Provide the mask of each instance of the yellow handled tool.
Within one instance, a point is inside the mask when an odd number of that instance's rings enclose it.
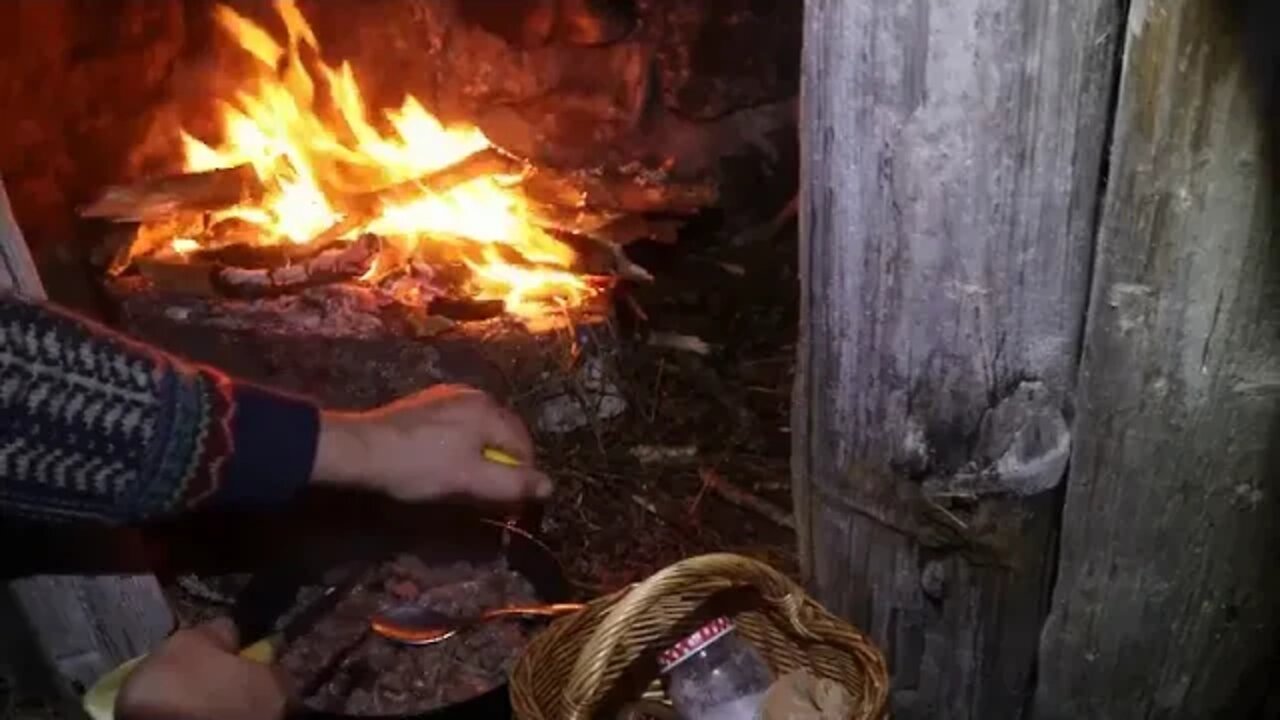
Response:
[[[488,447],[483,450],[483,455],[485,459],[496,463],[515,467],[519,467],[522,463],[518,460],[506,452],[496,448]]]
[[[330,611],[358,582],[360,565],[355,565],[345,571],[347,576],[343,581],[329,586],[319,595],[311,600],[290,619],[281,630],[249,645],[239,652],[240,657],[263,664],[272,664],[275,660],[278,649],[286,642],[294,639]],[[114,710],[119,692],[138,665],[147,657],[143,655],[125,662],[100,678],[83,697],[82,706],[92,720],[114,720]]]
[[[88,691],[83,698],[83,707],[92,720],[114,720],[114,706],[119,692],[128,678],[136,667],[147,656],[143,655],[127,661],[101,677]],[[239,653],[241,657],[265,664],[274,662],[276,652],[283,637],[283,632],[261,640],[247,647]],[[486,460],[507,466],[518,467],[523,464],[507,452],[497,448],[484,448],[483,455]]]
[[[92,720],[114,720],[114,710],[117,697],[121,689],[138,664],[145,659],[146,654],[125,662],[100,678],[86,693],[82,702],[83,709]],[[241,657],[264,664],[273,663],[281,635],[277,634],[259,641],[245,648],[239,653]]]

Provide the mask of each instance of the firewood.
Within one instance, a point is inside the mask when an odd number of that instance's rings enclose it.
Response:
[[[483,300],[440,297],[433,300],[429,307],[430,314],[453,321],[462,322],[472,322],[496,318],[503,314],[505,307],[502,300]]]
[[[144,222],[162,219],[182,212],[218,210],[255,200],[262,196],[263,188],[253,167],[248,164],[231,168],[150,178],[136,183],[109,187],[95,200],[79,210],[80,216],[88,218],[101,218],[116,222]]]
[[[421,177],[398,183],[355,197],[355,203],[359,206],[367,205],[379,208],[387,204],[412,200],[424,194],[442,194],[463,183],[486,175],[515,175],[523,171],[524,166],[522,162],[494,148],[490,147],[472,154],[455,163],[431,172]]]
[[[213,297],[219,294],[214,279],[218,266],[205,262],[193,262],[179,258],[144,257],[134,261],[133,266],[141,276],[147,279],[155,289],[165,292],[171,292],[200,297]]]
[[[559,234],[559,238],[576,251],[577,258],[574,264],[575,271],[593,275],[609,275],[633,282],[650,283],[656,279],[648,270],[631,260],[621,245],[613,241],[586,236]]]
[[[526,173],[521,185],[528,196],[536,201],[551,205],[628,213],[648,213],[690,215],[715,204],[719,198],[718,186],[713,180],[678,180],[638,174],[604,173],[583,170],[563,171],[546,168],[535,168]]]
[[[649,240],[667,244],[674,244],[678,232],[684,223],[684,219],[627,214],[582,208],[574,208],[536,203],[530,203],[529,221],[540,228],[587,237],[619,245],[624,245],[641,240]]]
[[[109,254],[107,273],[114,276],[123,273],[141,259],[150,257],[171,248],[175,239],[202,237],[206,231],[207,219],[205,212],[182,211],[131,227],[121,225],[122,232],[108,234],[103,242],[102,251]]]
[[[727,481],[713,468],[702,468],[698,471],[704,487],[725,501],[739,508],[750,511],[781,527],[795,531],[795,520],[791,513],[776,505]]]
[[[281,267],[265,268],[222,267],[214,272],[213,283],[222,294],[232,297],[252,298],[286,294],[310,287],[356,279],[369,271],[381,248],[381,238],[372,234],[365,234],[355,242],[337,244],[320,250],[305,260]]]
[[[518,161],[492,147],[472,154],[455,163],[422,176],[372,191],[347,197],[339,200],[339,204],[344,210],[345,216],[314,239],[318,243],[331,242],[359,229],[373,220],[388,205],[410,201],[425,194],[442,194],[463,183],[487,175],[507,175],[519,173],[524,166]]]
[[[378,252],[380,242],[375,236],[369,235],[354,243],[340,243],[317,249],[304,246],[237,246],[183,255],[164,253],[137,258],[130,265],[157,290],[203,297],[217,296],[247,298],[286,294],[310,287],[353,279],[367,272]]]
[[[296,262],[301,262],[316,254],[318,250],[330,247],[333,243],[318,246],[289,243],[266,245],[243,243],[234,243],[219,247],[203,248],[189,253],[188,257],[193,261],[210,263],[220,266],[247,269],[274,269]]]

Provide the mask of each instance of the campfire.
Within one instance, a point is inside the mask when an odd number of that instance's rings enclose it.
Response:
[[[288,34],[282,41],[226,5],[215,8],[216,25],[253,59],[256,71],[233,96],[220,98],[208,107],[221,121],[221,138],[202,138],[175,126],[183,151],[179,173],[108,188],[80,211],[83,217],[107,219],[126,228],[108,243],[107,275],[121,287],[138,287],[218,299],[247,312],[286,313],[303,305],[321,310],[331,326],[360,326],[359,319],[396,317],[398,326],[429,334],[457,322],[509,317],[534,333],[563,326],[570,316],[600,308],[618,279],[648,281],[649,274],[626,258],[622,245],[638,238],[670,235],[678,224],[670,212],[689,213],[715,201],[712,183],[673,183],[660,168],[564,170],[536,167],[495,147],[476,126],[444,124],[417,99],[408,95],[397,109],[375,110],[368,107],[351,64],[329,65],[321,57],[319,40],[293,0],[278,0],[276,10]]]

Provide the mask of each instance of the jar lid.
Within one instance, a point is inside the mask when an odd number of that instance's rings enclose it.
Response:
[[[727,617],[718,617],[709,622],[659,655],[658,659],[661,673],[667,672],[683,661],[711,644],[735,628],[731,619]]]

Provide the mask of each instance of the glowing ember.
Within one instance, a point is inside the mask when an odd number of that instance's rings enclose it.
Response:
[[[568,270],[576,257],[572,249],[530,223],[525,198],[508,177],[482,174],[435,193],[412,182],[489,148],[488,139],[475,127],[446,127],[412,97],[373,122],[351,68],[346,62],[336,69],[319,61],[318,39],[292,0],[278,0],[275,6],[289,33],[284,47],[265,30],[226,6],[216,8],[216,22],[258,61],[259,71],[234,98],[218,104],[225,137],[214,147],[183,131],[186,171],[195,172],[251,165],[267,191],[258,201],[214,213],[211,222],[234,218],[254,227],[253,241],[266,245],[313,243],[319,238],[351,241],[368,232],[382,236],[387,248],[361,280],[382,279],[417,260],[469,268],[468,291],[478,300],[503,300],[507,312],[529,320],[545,320],[587,300],[596,291],[588,280]],[[200,241],[178,236],[169,246],[182,256],[200,248]],[[376,192],[406,182],[409,191],[381,198]],[[379,197],[375,207],[358,207],[357,198]]]

